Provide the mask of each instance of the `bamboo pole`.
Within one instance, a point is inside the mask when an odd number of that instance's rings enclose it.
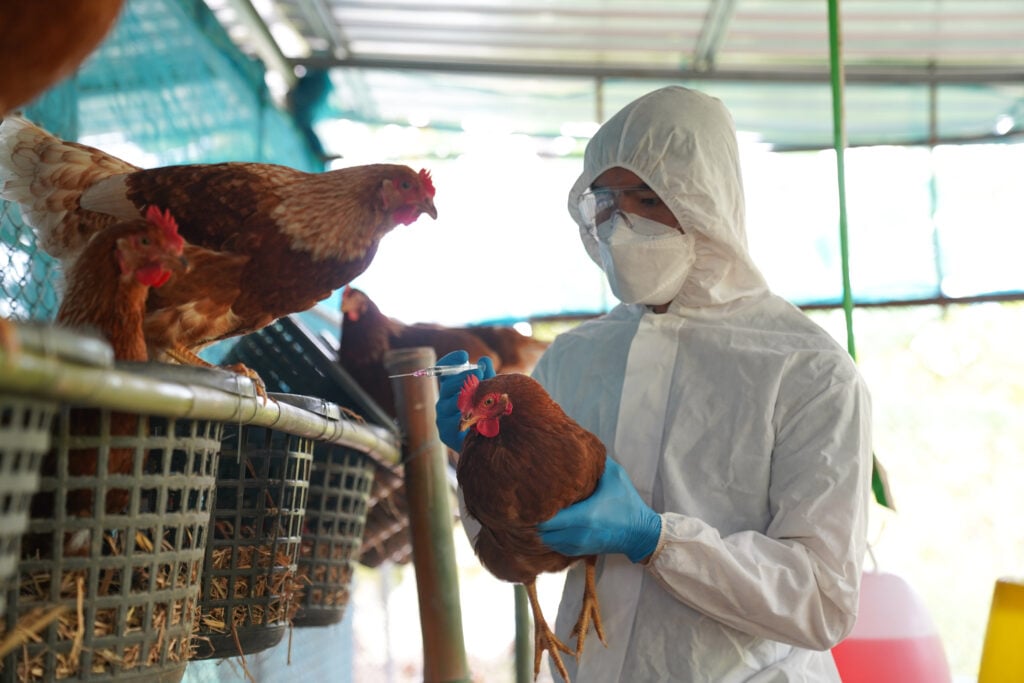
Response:
[[[470,680],[465,652],[459,595],[457,566],[455,559],[446,448],[439,438],[435,422],[435,406],[438,396],[437,381],[426,377],[400,377],[392,380],[398,418],[405,440],[405,483],[424,652],[424,683],[445,683],[466,682]],[[435,364],[437,356],[430,346],[392,350],[385,355],[384,361],[389,375],[407,373]]]

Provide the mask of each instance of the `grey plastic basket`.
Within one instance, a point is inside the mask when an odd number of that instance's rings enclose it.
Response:
[[[202,578],[201,618],[195,659],[235,657],[265,650],[280,642],[298,606],[297,560],[307,499],[314,440],[262,427],[228,425],[225,431],[223,450],[217,475],[215,508],[210,520],[210,531]],[[272,399],[287,402],[293,397],[271,393]]]
[[[4,659],[3,681],[35,681],[63,679],[173,682],[181,679],[192,652],[201,571],[223,427],[219,422],[117,413],[63,406],[55,423],[52,451],[46,456],[19,567],[20,587],[9,592],[5,631],[10,632],[37,610],[64,605],[64,614]],[[128,472],[107,474],[112,453],[129,459]],[[91,473],[69,474],[69,465],[84,458],[95,458]],[[124,501],[126,508],[111,510],[111,501]],[[134,430],[120,429],[127,421],[134,422]]]
[[[20,554],[22,537],[28,526],[30,502],[39,485],[39,474],[44,456],[50,448],[52,420],[59,407],[56,401],[0,391],[0,615],[5,614],[7,593],[18,585],[16,574]],[[26,352],[40,353],[48,357],[79,365],[108,368],[113,365],[113,351],[105,341],[92,335],[76,332],[39,321],[11,321],[20,347]],[[3,363],[10,361],[4,358],[0,363],[0,373]]]
[[[50,427],[58,405],[54,402],[0,394],[0,615],[6,611],[6,595],[17,583],[15,579],[23,535],[28,526],[30,502],[39,485],[39,474],[43,457],[50,447]]]
[[[358,561],[367,515],[368,504],[376,467],[374,463],[365,453],[349,448],[328,444],[319,444],[314,452],[306,517],[298,568],[304,594],[298,611],[293,621],[295,626],[326,626],[342,621],[348,602],[354,564]]]

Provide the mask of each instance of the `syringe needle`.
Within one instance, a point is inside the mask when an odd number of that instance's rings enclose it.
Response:
[[[424,368],[408,373],[390,375],[389,378],[406,377],[423,377],[425,376],[430,377],[454,375],[479,368],[479,364],[466,362],[458,365],[437,365]]]

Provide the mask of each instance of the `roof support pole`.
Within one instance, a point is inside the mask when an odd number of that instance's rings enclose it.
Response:
[[[514,584],[515,615],[515,683],[531,683],[534,679],[533,669],[534,651],[534,634],[531,613],[525,587],[521,584]]]
[[[829,12],[830,64],[834,141],[837,169],[840,244],[843,293],[843,304],[846,320],[848,352],[856,359],[852,314],[853,307],[852,292],[849,268],[849,254],[845,186],[845,165],[844,154],[846,140],[844,96],[845,90],[839,10],[839,0],[829,0],[828,5]]]
[[[845,160],[844,153],[846,146],[845,110],[844,102],[845,84],[842,56],[842,46],[839,7],[839,0],[828,0],[830,50],[830,65],[833,112],[834,140],[837,168],[840,248],[843,289],[843,306],[845,314],[847,334],[847,347],[851,356],[856,360],[855,340],[853,322],[853,301],[849,262],[849,252],[845,186]],[[886,507],[893,507],[885,471],[873,453],[872,489],[877,502]]]
[[[938,211],[938,184],[936,172],[936,147],[939,139],[938,122],[938,83],[930,83],[928,87],[929,117],[929,185],[930,219],[936,278],[938,285],[936,296],[943,297],[944,290],[942,284],[945,277],[942,255],[943,256],[937,217]]]
[[[397,414],[404,439],[405,488],[408,504],[412,551],[417,587],[424,655],[423,668],[423,683],[453,683],[470,681],[464,643],[450,501],[451,489],[447,475],[447,449],[439,438],[435,422],[438,387],[434,379],[419,377],[401,377],[392,380]],[[383,359],[389,375],[407,373],[436,364],[435,349],[428,347],[390,350]]]

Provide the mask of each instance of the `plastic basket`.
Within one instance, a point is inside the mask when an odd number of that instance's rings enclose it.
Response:
[[[39,474],[43,458],[50,448],[52,420],[58,409],[58,402],[0,391],[0,616],[6,611],[6,594],[17,585],[16,573],[20,554],[22,537],[28,526],[30,502],[39,485]],[[113,351],[105,341],[94,336],[75,332],[38,321],[11,321],[20,347],[27,351],[42,352],[48,357],[76,364],[110,368],[113,363]]]
[[[354,411],[369,423],[383,427],[398,437],[400,433],[396,420],[380,407],[337,362],[337,351],[293,315],[281,318],[258,331],[242,337],[226,354],[224,363],[242,363],[258,373],[269,391],[321,398]]]
[[[222,425],[214,421],[169,418],[63,406],[54,424],[53,448],[45,460],[18,569],[19,586],[9,592],[4,628],[7,633],[31,620],[35,614],[62,605],[65,611],[3,660],[4,681],[81,680],[180,681],[192,651],[200,575],[205,549]],[[126,472],[108,473],[109,463],[126,458]],[[92,461],[92,471],[82,473],[80,463]]]
[[[280,642],[298,606],[297,562],[307,498],[315,440],[261,427],[229,425],[226,429],[216,484],[216,498],[202,574],[201,621],[195,659],[221,658],[252,654],[270,648]],[[272,399],[287,402],[290,397],[270,393]]]
[[[0,394],[0,514],[0,607],[0,614],[6,611],[6,593],[16,585],[15,579],[20,552],[22,536],[28,526],[30,502],[39,485],[39,474],[43,456],[50,448],[50,431],[52,419],[59,406],[53,402]]]
[[[298,569],[305,592],[294,620],[294,626],[323,626],[342,621],[348,601],[354,563],[358,561],[367,515],[368,504],[376,466],[366,454],[350,448],[321,443],[314,451],[306,516]]]

